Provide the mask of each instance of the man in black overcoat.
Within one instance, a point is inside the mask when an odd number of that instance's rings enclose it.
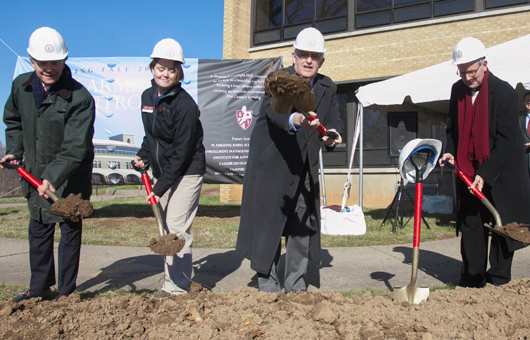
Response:
[[[496,77],[489,71],[484,44],[475,38],[469,37],[461,40],[454,48],[453,58],[462,79],[453,85],[451,93],[448,128],[448,143],[445,154],[441,157],[441,163],[447,159],[468,176],[473,182],[469,188],[459,179],[459,209],[457,213],[457,231],[462,233],[461,242],[462,268],[459,286],[480,288],[489,283],[496,285],[507,284],[511,279],[511,269],[514,251],[523,247],[522,243],[507,239],[495,233],[491,234],[489,258],[490,267],[487,272],[489,231],[484,227],[484,223],[493,223],[493,217],[477,197],[471,194],[471,189],[477,187],[490,201],[498,212],[504,225],[514,222],[529,224],[530,220],[530,206],[528,202],[530,195],[530,180],[525,162],[523,141],[518,126],[518,97],[516,91],[506,82]]]
[[[530,92],[526,92],[523,97],[523,101],[525,105],[526,109],[526,114],[519,118],[519,125],[523,141],[525,148],[525,158],[528,170],[530,176],[530,132],[529,134],[530,129],[529,125],[530,121]]]
[[[307,273],[308,260],[320,265],[320,199],[318,175],[319,151],[323,142],[330,150],[343,141],[339,134],[335,140],[325,136],[321,137],[316,129],[319,124],[324,125],[329,131],[342,132],[342,123],[339,117],[336,96],[336,86],[329,77],[316,73],[324,62],[324,39],[321,33],[312,27],[299,32],[294,46],[295,50],[292,55],[293,66],[286,68],[287,72],[311,79],[316,107],[317,120],[309,121],[300,113],[294,112],[290,115],[283,115],[274,111],[268,99],[264,98],[250,141],[249,157],[244,178],[240,225],[236,248],[237,252],[251,261],[251,268],[257,272],[259,289],[264,292],[278,293],[281,289],[278,277],[278,265],[280,254],[282,235],[286,240],[286,261],[284,287],[286,292],[307,291],[307,286],[303,276]]]

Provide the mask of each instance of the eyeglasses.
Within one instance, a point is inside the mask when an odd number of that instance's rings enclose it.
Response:
[[[474,70],[473,70],[462,72],[461,72],[458,68],[456,74],[461,77],[464,78],[465,76],[469,76],[469,78],[474,79],[478,71],[483,64],[481,64]]]
[[[304,51],[296,51],[295,54],[300,60],[304,61],[311,57],[312,60],[319,63],[321,62],[323,58],[323,54],[321,53],[312,53]]]
[[[58,69],[62,66],[64,61],[63,60],[49,61],[43,61],[31,60],[41,69],[51,68],[54,69]]]

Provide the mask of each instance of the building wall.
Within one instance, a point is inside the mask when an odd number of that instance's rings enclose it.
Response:
[[[251,28],[251,0],[225,0],[224,5],[223,43],[223,59],[258,59],[250,57],[248,50],[250,46]]]
[[[429,23],[434,21],[424,21],[375,29],[360,30],[341,34],[326,35],[326,60],[320,71],[338,82],[386,77],[404,74],[451,59],[454,45],[463,37],[472,36],[481,40],[487,48],[530,33],[530,11],[524,6],[522,12],[496,11],[499,15],[485,16],[485,12],[463,16],[446,18],[445,20],[453,20],[460,17],[459,21]],[[284,66],[291,66],[292,42],[251,48],[250,44],[252,35],[251,20],[251,0],[225,0],[223,54],[223,58],[243,59],[247,58],[254,59],[284,56]]]
[[[530,5],[504,10],[477,13],[428,21],[420,21],[401,25],[362,30],[326,36],[326,60],[320,72],[331,77],[336,82],[354,82],[396,76],[437,64],[451,59],[454,45],[463,37],[470,36],[479,38],[487,48],[530,33]],[[256,59],[283,56],[285,67],[291,66],[292,42],[288,42],[254,47],[250,45],[252,35],[251,18],[251,0],[225,0],[223,58],[244,59]],[[391,203],[395,193],[395,187],[399,180],[399,172],[396,166],[379,169],[365,169],[363,176],[363,206],[374,208],[385,208]],[[327,205],[341,204],[343,187],[347,174],[347,169],[325,169]],[[358,169],[355,169],[351,180],[352,186],[347,205],[358,204]],[[452,196],[452,186],[450,180],[444,180],[444,187],[437,192]],[[438,182],[441,178],[436,171],[428,179],[430,184]],[[449,175],[446,171],[444,178]]]

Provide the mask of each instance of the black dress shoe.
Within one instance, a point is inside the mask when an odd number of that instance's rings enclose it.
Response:
[[[18,303],[22,301],[27,300],[32,298],[36,298],[40,297],[44,300],[48,300],[52,298],[52,290],[48,289],[43,291],[43,292],[39,294],[35,294],[30,291],[32,290],[29,290],[24,293],[20,296],[14,298],[14,301]]]

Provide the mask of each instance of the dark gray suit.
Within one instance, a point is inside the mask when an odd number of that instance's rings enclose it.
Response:
[[[319,151],[322,145],[318,131],[305,129],[295,132],[289,129],[289,115],[282,115],[273,111],[268,98],[264,98],[250,141],[249,157],[244,178],[241,214],[236,250],[241,255],[251,260],[251,268],[261,276],[276,275],[282,234],[287,240],[287,258],[285,288],[287,292],[306,288],[303,276],[307,268],[308,260],[320,265],[320,200],[318,174],[319,158]],[[321,123],[328,129],[336,129],[338,133],[342,133],[342,123],[339,117],[336,96],[336,85],[329,78],[318,73],[313,83],[314,98],[317,105],[316,112]],[[271,293],[280,290],[278,282],[274,279],[276,286],[270,289]],[[293,74],[294,68],[290,67],[285,70]]]

